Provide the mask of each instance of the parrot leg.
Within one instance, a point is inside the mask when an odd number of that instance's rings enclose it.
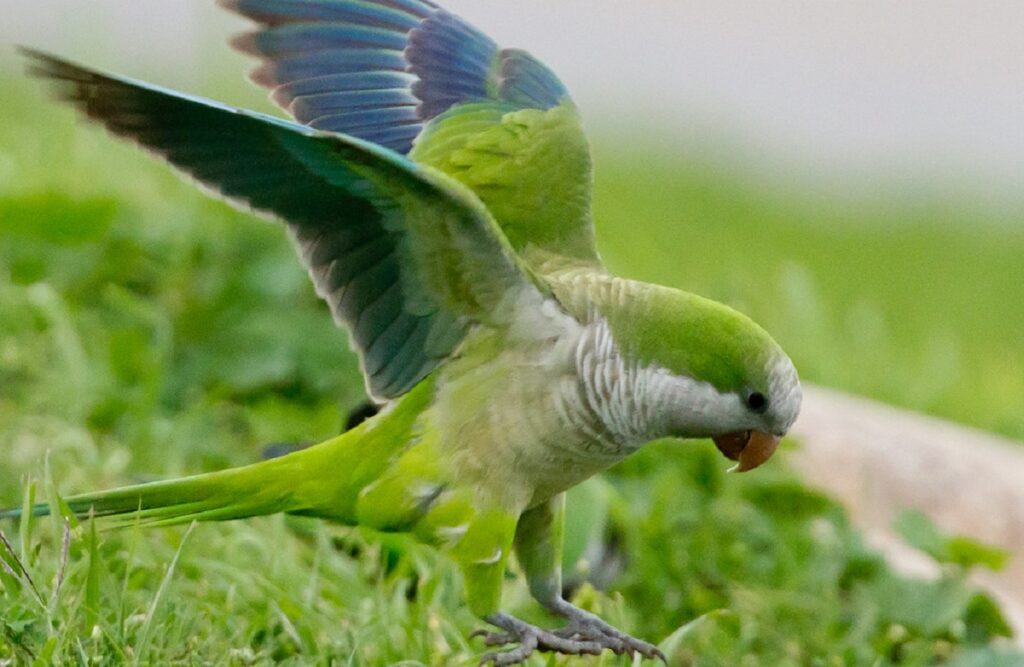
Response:
[[[519,643],[519,646],[504,654],[490,654],[484,659],[497,665],[516,664],[535,651],[554,652],[574,655],[591,654],[607,649],[619,654],[639,654],[647,658],[665,660],[665,656],[656,646],[633,637],[615,628],[598,617],[571,604],[562,598],[561,563],[565,516],[565,496],[561,494],[548,502],[526,511],[520,518],[516,528],[514,544],[519,562],[524,569],[532,596],[551,612],[566,618],[569,624],[557,631],[544,631],[502,614],[486,617],[488,622],[505,630],[505,634],[484,633],[485,642],[490,646]]]

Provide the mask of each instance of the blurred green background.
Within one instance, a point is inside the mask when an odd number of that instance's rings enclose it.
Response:
[[[348,412],[365,398],[354,357],[311,288],[282,230],[210,200],[141,153],[115,142],[47,101],[8,61],[0,76],[0,449],[0,505],[16,504],[32,489],[42,497],[256,461],[269,442],[314,442],[338,432]],[[1024,439],[1024,226],[1024,208],[984,206],[967,190],[841,195],[816,187],[785,187],[744,164],[743,153],[651,137],[628,141],[610,130],[595,132],[599,244],[612,270],[631,277],[682,287],[734,305],[761,322],[791,353],[805,379]],[[901,522],[904,539],[942,564],[941,577],[927,581],[899,576],[867,547],[837,503],[803,485],[782,463],[742,480],[727,477],[712,447],[658,443],[576,494],[568,557],[576,601],[657,642],[683,665],[1024,665],[1001,638],[1010,632],[996,605],[964,580],[973,567],[1000,567],[1006,554],[939,534],[920,516]],[[20,664],[474,664],[484,648],[464,638],[477,624],[459,602],[459,580],[445,559],[403,540],[277,517],[221,526],[95,535],[91,525],[75,526],[63,575],[60,521],[0,525],[13,546],[0,554],[0,660]],[[207,74],[206,93],[230,100],[253,98],[227,69]],[[520,582],[510,577],[507,592],[513,610],[540,621]],[[601,664],[628,663],[605,655]]]

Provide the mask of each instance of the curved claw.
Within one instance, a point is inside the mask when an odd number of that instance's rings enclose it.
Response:
[[[622,633],[613,633],[605,632],[603,628],[589,628],[585,629],[569,626],[554,633],[561,637],[578,641],[595,641],[600,643],[610,650],[618,655],[639,654],[645,658],[653,660],[657,659],[668,665],[667,656],[656,646]]]

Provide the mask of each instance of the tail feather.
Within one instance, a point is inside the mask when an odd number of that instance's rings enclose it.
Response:
[[[74,496],[64,499],[68,507],[77,517],[115,518],[122,522],[138,522],[145,525],[170,525],[200,521],[247,517],[287,510],[287,500],[251,487],[240,473],[250,472],[250,467],[210,474],[125,487],[107,491]],[[49,503],[38,503],[31,509],[34,516],[47,516],[53,511]],[[20,507],[0,512],[0,518],[20,518],[23,512]]]
[[[408,445],[417,431],[420,416],[433,400],[433,383],[429,380],[421,383],[386,410],[331,440],[276,458],[237,468],[190,477],[131,486],[65,498],[63,502],[75,516],[84,518],[92,516],[114,522],[115,526],[131,525],[164,526],[201,521],[224,521],[283,512],[353,525],[357,522],[357,504],[361,492],[378,479]],[[49,504],[41,503],[31,507],[31,514],[42,517],[54,511]],[[0,511],[0,518],[20,518],[24,513],[20,507]]]
[[[320,445],[279,458],[243,467],[172,480],[154,482],[68,497],[63,500],[71,512],[80,518],[93,517],[113,520],[114,526],[138,523],[147,526],[167,526],[198,521],[224,521],[285,512],[324,515],[320,508],[324,501],[315,494],[321,481],[310,477],[325,468],[316,464],[315,458],[348,453],[342,451],[352,438],[347,438],[351,432]],[[35,516],[48,516],[54,509],[47,503],[38,503],[30,511]],[[0,511],[0,518],[20,519],[23,513],[23,508],[12,508]],[[342,520],[346,517],[324,516]]]

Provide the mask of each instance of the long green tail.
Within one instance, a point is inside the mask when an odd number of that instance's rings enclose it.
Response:
[[[335,438],[283,457],[236,468],[191,477],[132,486],[66,498],[65,502],[75,515],[114,518],[124,524],[140,522],[146,525],[161,526],[201,521],[223,521],[284,512],[355,524],[357,502],[361,491],[380,477],[412,439],[419,415],[431,404],[434,385],[429,378],[404,396],[388,410]],[[0,518],[21,518],[22,508],[0,510]],[[32,507],[33,515],[48,515],[53,509],[43,502]]]
[[[202,521],[222,521],[283,512],[320,515],[331,514],[328,518],[345,519],[334,512],[324,512],[324,493],[336,496],[351,480],[335,478],[331,490],[323,479],[316,479],[317,472],[324,470],[318,459],[344,459],[350,457],[357,431],[353,431],[320,445],[279,458],[243,467],[183,478],[124,487],[111,490],[74,496],[64,499],[71,511],[79,517],[116,518],[125,523],[139,522],[146,525],[159,526]],[[49,515],[52,509],[48,503],[40,503],[31,508],[35,516]],[[19,507],[0,512],[0,518],[20,518],[23,512]]]

